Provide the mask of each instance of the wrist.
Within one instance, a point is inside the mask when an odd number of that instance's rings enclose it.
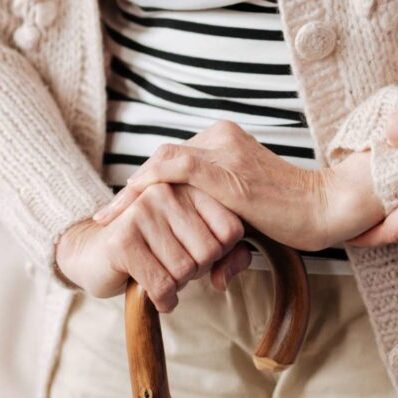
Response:
[[[300,204],[303,208],[303,224],[301,229],[306,232],[307,238],[303,237],[305,244],[301,249],[311,251],[321,250],[329,246],[330,238],[330,233],[328,223],[328,205],[327,190],[330,171],[328,169],[312,170],[301,169],[301,173],[305,176],[301,179],[305,181],[300,198]]]
[[[370,161],[370,151],[353,153],[337,165],[322,171],[325,177],[325,192],[327,205],[325,209],[325,214],[326,226],[328,230],[328,245],[334,244],[340,242],[350,239],[362,233],[381,221],[385,216],[383,207],[381,201],[375,193],[371,172]]]

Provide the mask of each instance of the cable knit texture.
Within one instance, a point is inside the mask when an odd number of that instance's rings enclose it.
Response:
[[[331,163],[336,163],[342,160],[350,153],[354,151],[363,151],[368,149],[372,149],[372,173],[376,192],[383,201],[386,214],[390,213],[397,205],[398,197],[397,185],[398,177],[398,160],[396,154],[396,150],[386,143],[385,134],[388,118],[394,111],[398,110],[398,85],[391,85],[381,89],[375,94],[362,103],[356,110],[349,115],[328,147],[327,156]]]
[[[74,294],[63,286],[50,271],[54,263],[54,245],[66,228],[92,215],[97,209],[111,200],[113,195],[99,175],[105,138],[104,127],[106,101],[98,4],[94,1],[77,2],[58,0],[37,1],[33,0],[0,0],[0,193],[0,216],[3,222],[29,254],[30,260],[38,270],[34,273],[43,293],[42,337],[36,397],[47,397],[51,373],[57,357],[64,323]]]
[[[1,217],[16,233],[20,242],[27,250],[38,265],[51,266],[54,258],[54,244],[62,232],[71,224],[88,217],[100,206],[108,202],[111,197],[110,192],[79,149],[66,127],[62,117],[53,100],[35,72],[25,59],[12,51],[3,51],[0,61],[0,96],[2,100],[0,107],[0,144],[2,151],[0,163]],[[19,73],[15,74],[17,68]]]
[[[106,101],[104,63],[98,6],[97,0],[0,0],[0,216],[25,249],[41,272],[36,272],[43,295],[43,329],[37,397],[46,397],[59,350],[60,340],[73,293],[60,285],[50,271],[54,261],[54,243],[68,226],[91,215],[100,206],[108,202],[112,195],[99,176],[105,138],[104,122]],[[390,0],[279,0],[285,36],[293,56],[293,70],[298,79],[307,117],[314,140],[318,159],[325,165],[339,162],[353,151],[372,150],[372,172],[375,189],[381,199],[387,214],[398,205],[398,152],[388,146],[383,135],[388,116],[398,108],[398,2]],[[368,311],[380,353],[394,385],[398,389],[398,244],[375,249],[347,249],[358,285]]]
[[[280,0],[286,36],[293,52],[293,69],[299,80],[301,94],[305,102],[305,110],[316,145],[317,156],[325,165],[339,162],[353,151],[372,150],[372,173],[375,189],[383,204],[387,214],[398,205],[398,154],[396,150],[389,148],[383,135],[388,117],[391,113],[398,110],[398,92],[396,84],[398,80],[398,1],[366,1],[354,0],[342,2],[338,0]],[[346,247],[357,282],[371,321],[380,353],[394,386],[398,392],[398,244],[375,249],[357,249]],[[322,22],[327,26],[333,26],[338,38],[335,49],[329,55],[310,62],[300,52],[300,48],[294,47],[294,39],[302,27],[315,21]]]

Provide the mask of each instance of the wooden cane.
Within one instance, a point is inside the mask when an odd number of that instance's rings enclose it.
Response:
[[[294,362],[304,340],[309,318],[310,307],[309,290],[307,276],[301,257],[296,251],[274,241],[247,225],[244,239],[256,247],[264,256],[268,258],[271,269],[274,296],[272,313],[264,334],[258,344],[253,357],[254,364],[261,372],[274,372],[283,370]],[[127,349],[132,389],[134,398],[170,398],[167,375],[165,357],[159,319],[159,315],[143,289],[131,279],[127,287],[125,311]]]

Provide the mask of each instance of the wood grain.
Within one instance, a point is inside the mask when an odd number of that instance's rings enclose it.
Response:
[[[131,279],[128,284],[126,293],[125,310],[126,340],[130,374],[132,389],[134,398],[170,398],[164,350],[159,317],[159,314],[143,289]]]
[[[254,245],[270,262],[274,293],[272,313],[264,334],[257,346],[253,359],[255,366],[262,371],[281,371],[294,363],[304,340],[310,313],[310,300],[307,274],[301,257],[297,251],[276,242],[249,226],[246,226],[245,240]]]
[[[274,288],[273,311],[263,336],[257,346],[253,359],[255,366],[260,370],[266,372],[280,371],[293,364],[304,340],[308,324],[310,309],[310,302],[307,275],[300,255],[294,250],[278,243],[265,236],[250,226],[245,225],[245,239],[252,244],[269,260]],[[170,398],[165,359],[159,316],[156,310],[143,289],[132,280],[127,285],[125,311],[127,348],[133,396],[137,398]]]

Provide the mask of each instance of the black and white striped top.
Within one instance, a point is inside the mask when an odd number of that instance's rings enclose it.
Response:
[[[297,83],[290,70],[290,54],[284,39],[276,1],[266,0],[239,1],[233,0],[108,0],[103,2],[103,20],[112,55],[111,72],[108,81],[107,147],[104,159],[107,182],[117,191],[124,185],[127,178],[163,143],[179,143],[221,119],[233,120],[269,149],[296,165],[307,168],[318,167],[313,151],[312,142],[303,111],[303,104],[297,93]],[[346,254],[342,249],[332,248],[320,253],[305,254],[315,260],[324,259],[322,267],[335,266],[338,262],[346,270]]]

